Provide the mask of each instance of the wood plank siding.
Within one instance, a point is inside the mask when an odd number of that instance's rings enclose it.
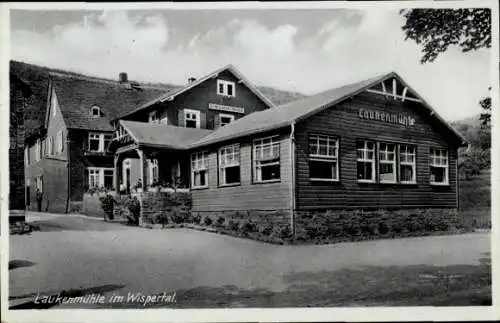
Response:
[[[457,145],[446,140],[447,131],[443,125],[439,125],[419,103],[395,101],[380,95],[365,92],[319,113],[296,125],[296,208],[301,209],[338,208],[425,208],[430,207],[453,208],[457,207],[457,194],[456,187]],[[356,145],[357,140],[393,143],[403,143],[416,145],[416,184],[395,184],[359,183],[357,179],[357,168]],[[312,182],[309,177],[308,150],[308,134],[323,134],[339,137],[339,182]],[[449,186],[430,186],[429,153],[430,147],[448,149],[449,161]],[[415,118],[415,125],[405,125],[372,120],[359,117],[359,108],[408,115]]]
[[[243,138],[240,140],[226,143],[208,148],[209,155],[208,168],[208,188],[196,189],[192,189],[193,211],[200,211],[243,210],[263,210],[286,209],[290,209],[291,193],[290,189],[291,181],[290,141],[288,128],[284,131],[257,135],[252,138]],[[252,151],[253,139],[257,139],[270,136],[279,133],[280,143],[280,181],[271,183],[254,183],[252,178],[253,174],[252,165],[253,155]],[[220,187],[218,180],[218,148],[234,143],[240,143],[240,185],[224,187]]]

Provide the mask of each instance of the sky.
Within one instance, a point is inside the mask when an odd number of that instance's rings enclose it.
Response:
[[[432,63],[420,64],[421,48],[411,40],[406,40],[401,27],[405,21],[398,10],[376,9],[359,10],[348,9],[296,10],[199,10],[103,11],[37,11],[11,10],[11,59],[117,80],[119,72],[127,72],[130,79],[142,82],[158,82],[182,85],[191,77],[200,77],[230,63],[255,84],[291,91],[297,91],[309,95],[392,71],[396,72],[447,120],[454,121],[480,113],[479,100],[488,94],[490,83],[490,48],[463,54],[458,48],[450,48]]]

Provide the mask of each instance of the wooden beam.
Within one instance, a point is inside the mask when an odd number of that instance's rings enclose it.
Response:
[[[381,82],[382,86],[382,91],[385,96],[387,92],[384,81]]]
[[[408,88],[406,87],[404,87],[402,95],[402,99],[403,103],[405,101]]]
[[[386,96],[389,94],[380,91],[369,89],[365,90],[370,93],[378,94]],[[423,101],[419,99],[415,99],[410,97],[406,97],[406,100],[416,102],[422,103]],[[396,95],[396,98],[402,98],[402,96]]]
[[[392,90],[394,99],[396,100],[397,96],[396,89],[397,83],[395,78],[393,78]]]

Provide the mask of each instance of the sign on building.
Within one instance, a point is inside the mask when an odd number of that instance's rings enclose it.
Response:
[[[405,125],[406,126],[413,126],[415,123],[415,118],[405,114],[400,114],[390,113],[386,112],[367,109],[362,109],[362,108],[358,110],[358,114],[360,118],[365,119],[380,121],[389,123]]]
[[[217,104],[209,103],[209,108],[210,110],[214,110],[228,112],[239,113],[244,114],[244,108]]]

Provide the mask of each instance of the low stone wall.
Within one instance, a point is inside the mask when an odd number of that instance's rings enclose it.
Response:
[[[379,238],[386,238],[412,236],[420,236],[446,232],[452,232],[463,229],[459,223],[456,209],[404,209],[402,210],[375,210],[371,211],[355,210],[333,210],[309,212],[305,211],[298,211],[295,215],[295,240],[320,243],[361,240]]]
[[[284,210],[258,210],[236,211],[220,211],[216,212],[212,211],[208,212],[198,211],[192,211],[192,223],[204,226],[209,226],[224,230],[225,233],[237,236],[246,236],[260,240],[268,241],[268,237],[272,241],[277,242],[292,237],[291,218],[291,214],[290,210],[282,209]]]

